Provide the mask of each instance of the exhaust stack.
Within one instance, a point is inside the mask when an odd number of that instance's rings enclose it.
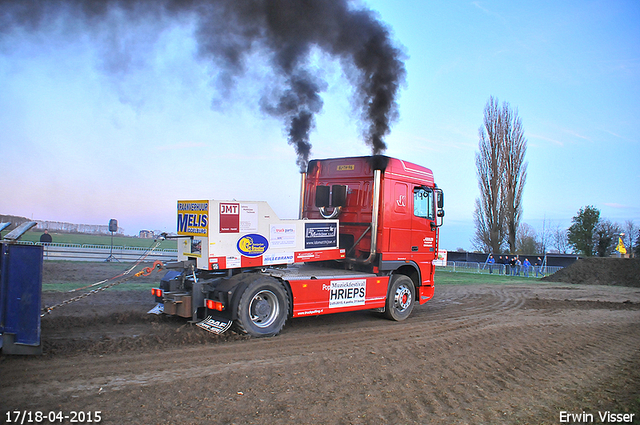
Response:
[[[373,203],[372,213],[371,230],[371,248],[370,253],[368,258],[363,261],[364,264],[371,264],[374,259],[376,255],[377,249],[378,221],[379,209],[381,186],[381,169],[375,169],[374,172]]]
[[[299,219],[303,219],[305,206],[305,197],[306,185],[307,173],[305,172],[301,172],[300,198],[299,205]]]
[[[351,258],[347,258],[344,260],[354,263],[367,265],[372,263],[375,258],[377,251],[377,242],[379,219],[378,220],[381,188],[381,179],[382,171],[379,169],[374,169],[373,203],[372,208],[372,216],[371,223],[365,231],[354,244],[353,249],[366,234],[367,232],[371,232],[370,252],[368,257],[363,260]]]

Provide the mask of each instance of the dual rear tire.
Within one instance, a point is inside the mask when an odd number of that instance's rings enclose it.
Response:
[[[289,299],[285,289],[281,283],[276,279],[268,276],[263,276],[249,283],[238,300],[237,313],[237,318],[234,322],[235,330],[241,333],[245,333],[255,337],[268,337],[277,335],[282,329],[288,316],[289,308]]]

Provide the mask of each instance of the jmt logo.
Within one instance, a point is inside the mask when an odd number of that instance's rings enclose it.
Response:
[[[239,205],[237,204],[222,204],[221,202],[220,207],[220,214],[223,215],[238,215],[239,213]]]
[[[239,233],[240,215],[240,203],[220,203],[220,208],[219,221],[220,225],[219,232],[222,233]]]

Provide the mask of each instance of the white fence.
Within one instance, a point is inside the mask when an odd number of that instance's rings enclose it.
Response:
[[[508,265],[500,264],[494,264],[471,262],[447,262],[447,266],[438,266],[437,270],[453,272],[462,272],[484,274],[507,275],[525,277],[542,277],[550,275],[563,268],[555,266],[530,266],[527,270],[522,266],[516,266],[512,267]]]
[[[146,254],[149,248],[139,247],[111,246],[100,245],[72,244],[51,243],[49,244],[42,244],[44,248],[43,256],[45,260],[89,261],[105,261],[108,259],[113,261],[130,262],[136,261],[141,257]],[[177,249],[156,249],[147,256],[145,261],[153,261],[157,260],[166,261],[177,261]]]

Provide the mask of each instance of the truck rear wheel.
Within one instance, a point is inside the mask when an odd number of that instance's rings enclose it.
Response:
[[[392,320],[401,321],[407,318],[411,313],[413,309],[415,300],[415,286],[411,278],[405,275],[398,274],[392,277],[387,297],[385,312],[385,317]]]
[[[237,331],[248,334],[255,337],[265,337],[277,335],[283,327],[288,314],[288,297],[282,284],[274,278],[264,276],[258,278],[249,284],[240,297],[237,306],[237,318],[234,324]]]

